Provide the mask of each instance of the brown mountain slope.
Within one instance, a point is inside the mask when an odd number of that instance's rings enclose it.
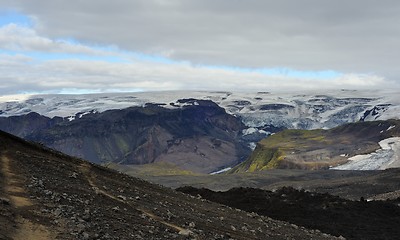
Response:
[[[362,122],[352,123],[327,130],[318,129],[316,130],[285,130],[275,134],[262,140],[258,143],[256,148],[247,160],[238,165],[230,171],[231,173],[246,172],[251,172],[269,169],[306,169],[310,170],[327,169],[332,166],[337,166],[349,162],[348,158],[357,155],[370,153],[380,149],[379,141],[392,137],[396,137],[400,136],[400,120],[388,120],[386,121]]]
[[[122,174],[31,144],[0,131],[0,157],[1,161],[0,182],[0,239],[193,239],[333,239],[331,236],[253,214],[249,214],[187,195]]]

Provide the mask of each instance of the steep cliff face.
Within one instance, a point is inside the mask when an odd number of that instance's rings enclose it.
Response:
[[[32,112],[25,115],[18,116],[4,117],[0,117],[0,129],[4,131],[12,133],[19,136],[26,136],[38,131],[44,130],[44,129],[53,127],[55,125],[62,122],[63,118],[59,117],[55,117],[51,119],[45,116]]]
[[[386,120],[388,121],[362,122],[348,124],[328,130],[284,130],[260,141],[255,149],[248,159],[231,170],[231,172],[252,172],[261,170],[278,168],[311,169],[326,169],[345,164],[354,160],[350,157],[365,155],[372,153],[378,150],[381,154],[381,141],[389,139],[387,150],[387,154],[383,154],[384,157],[390,157],[386,160],[380,159],[382,162],[370,169],[371,163],[363,164],[365,170],[370,170],[381,169],[383,163],[386,167],[394,167],[400,160],[397,153],[396,137],[400,137],[400,120]]]
[[[224,110],[211,101],[203,100],[183,99],[184,106],[169,109],[153,104],[148,104],[144,107],[134,107],[118,110],[110,110],[100,113],[77,114],[72,122],[65,118],[49,118],[33,113],[26,115],[0,119],[1,129],[23,137],[27,139],[40,142],[47,146],[71,155],[84,158],[97,163],[113,162],[125,164],[143,164],[157,162],[171,162],[185,169],[206,173],[239,163],[249,154],[249,150],[240,140],[240,134],[244,127],[240,120],[228,114]]]

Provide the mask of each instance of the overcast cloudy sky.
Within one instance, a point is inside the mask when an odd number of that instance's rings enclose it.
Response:
[[[398,59],[400,55],[400,1],[394,0],[240,0],[34,0],[0,0],[0,95],[23,93],[73,93],[115,91],[196,90],[263,91],[289,89],[352,88],[400,88],[400,69]]]

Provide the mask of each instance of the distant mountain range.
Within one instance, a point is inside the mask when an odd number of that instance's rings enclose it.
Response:
[[[238,93],[220,92],[174,92],[79,95],[0,96],[0,129],[35,142],[29,142],[0,131],[0,239],[8,239],[32,237],[39,239],[115,239],[229,239],[344,239],[364,239],[391,238],[398,235],[399,174],[400,168],[400,102],[398,92],[366,92],[341,90],[336,92],[317,94]],[[171,187],[189,185],[220,190],[239,187],[226,193],[215,193],[205,189],[185,188],[193,197],[110,170],[111,167]],[[63,154],[64,152],[93,162],[110,164],[109,169]],[[272,191],[242,188],[245,186],[264,188]],[[353,200],[347,200],[332,196],[326,192]],[[339,171],[344,170],[385,170],[381,171]],[[331,219],[337,219],[341,224],[332,224]],[[391,199],[383,203],[374,200]],[[222,204],[247,211],[235,210]],[[224,172],[232,174],[207,175]],[[273,217],[284,221],[275,221],[268,217]],[[219,202],[215,204],[201,198]],[[291,185],[295,188],[280,188]],[[58,152],[44,146],[63,151]]]
[[[0,97],[0,117],[23,115],[33,112],[49,117],[62,117],[73,120],[91,112],[102,112],[113,109],[121,109],[134,106],[142,107],[150,103],[171,109],[175,109],[183,106],[188,103],[179,102],[179,99],[189,99],[210,100],[225,109],[227,113],[239,117],[248,128],[245,132],[249,138],[254,137],[259,140],[264,136],[283,129],[307,129],[332,128],[346,123],[359,121],[384,120],[398,118],[400,110],[399,90],[367,90],[363,91],[349,90],[331,90],[317,92],[313,91],[291,92],[261,92],[251,93],[229,92],[207,92],[185,91],[126,93],[113,93],[68,95],[64,94],[52,95],[17,95]]]
[[[97,163],[112,162],[126,164],[139,164],[165,162],[186,170],[203,173],[209,173],[232,167],[246,159],[252,149],[256,148],[256,143],[268,136],[286,129],[308,130],[313,129],[328,129],[352,122],[398,119],[400,110],[399,91],[364,91],[338,90],[329,92],[313,93],[272,93],[268,92],[246,93],[218,92],[164,92],[142,93],[114,93],[79,95],[24,95],[0,97],[0,129],[31,140],[37,141],[71,155],[81,157]],[[377,141],[371,151],[380,147]]]

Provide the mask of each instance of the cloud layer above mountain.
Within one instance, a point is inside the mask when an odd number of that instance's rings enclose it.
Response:
[[[25,84],[25,91],[50,91],[60,89],[91,89],[140,90],[195,89],[252,90],[275,88],[291,88],[348,87],[356,88],[371,87],[399,87],[400,71],[397,65],[397,58],[400,54],[398,40],[400,36],[400,2],[384,0],[324,1],[319,0],[283,1],[189,0],[138,0],[130,1],[122,0],[48,1],[44,0],[30,1],[17,0],[11,1],[0,0],[0,8],[5,12],[16,12],[29,18],[31,23],[23,24],[11,21],[0,26],[1,82],[0,93],[13,93]]]

